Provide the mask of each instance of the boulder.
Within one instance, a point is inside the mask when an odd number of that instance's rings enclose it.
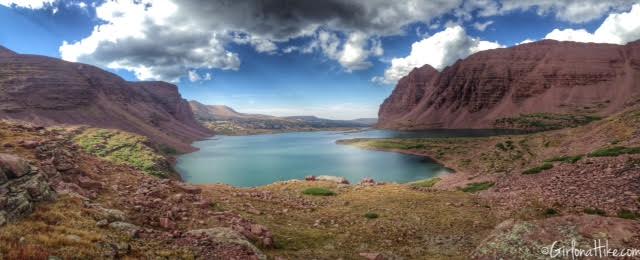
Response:
[[[30,169],[29,165],[27,161],[17,156],[10,154],[0,153],[0,171],[4,173],[4,175],[7,179],[11,179],[18,178],[30,173]]]
[[[188,235],[196,237],[201,237],[203,236],[216,242],[224,244],[234,244],[242,246],[250,250],[260,259],[267,259],[266,255],[246,239],[243,235],[236,231],[230,228],[222,227],[217,227],[215,228],[192,230],[187,232],[187,236]]]

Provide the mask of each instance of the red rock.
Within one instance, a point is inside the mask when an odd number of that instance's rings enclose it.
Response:
[[[21,146],[28,149],[32,149],[35,148],[40,145],[40,142],[31,140],[29,140],[21,143]]]
[[[30,172],[30,168],[27,162],[23,159],[14,155],[10,154],[0,154],[0,172],[4,172],[4,173],[9,179],[22,177]]]
[[[210,131],[197,122],[187,101],[182,98],[175,85],[163,82],[128,82],[113,74],[90,65],[68,62],[53,58],[34,55],[23,55],[8,51],[0,51],[0,56],[9,58],[0,59],[0,99],[0,119],[9,119],[26,120],[35,124],[46,126],[60,124],[88,125],[101,128],[114,128],[136,133],[150,137],[154,141],[173,147],[180,151],[193,151],[190,142],[212,135]],[[11,91],[4,91],[6,86],[11,86]]]
[[[252,224],[250,228],[251,233],[255,235],[261,235],[264,229],[264,227],[258,224]]]
[[[497,119],[527,114],[546,112],[551,113],[574,113],[577,108],[599,106],[597,114],[604,116],[619,111],[640,94],[638,78],[640,78],[640,41],[622,45],[564,42],[545,40],[539,42],[519,45],[514,47],[489,50],[476,53],[438,72],[428,65],[415,69],[399,81],[391,96],[384,101],[379,110],[379,128],[396,129],[465,128],[493,128]]]
[[[183,191],[190,194],[197,194],[201,193],[202,189],[195,186],[187,184],[178,184],[177,187],[181,189]]]
[[[159,219],[159,224],[162,228],[167,229],[174,229],[176,225],[175,224],[175,223],[168,218],[163,217]]]

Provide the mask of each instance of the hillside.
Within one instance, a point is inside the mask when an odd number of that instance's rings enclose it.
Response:
[[[8,119],[26,121],[34,124],[46,126],[59,124],[78,125],[87,125],[102,128],[113,128],[141,134],[147,136],[156,142],[183,151],[193,150],[189,143],[210,135],[210,131],[200,125],[195,119],[188,103],[181,97],[175,85],[162,82],[128,82],[113,74],[89,65],[69,62],[42,56],[17,54],[4,48],[0,48],[0,119]]]
[[[512,47],[479,52],[455,63],[439,72],[428,65],[414,70],[399,81],[392,94],[380,107],[378,127],[392,129],[467,128],[512,128],[536,130],[545,130],[577,126],[620,111],[631,104],[637,103],[640,98],[640,45],[638,41],[622,45],[564,42],[546,40]]]
[[[205,105],[196,101],[190,101],[191,108],[194,112],[195,118],[210,129],[219,134],[232,135],[244,135],[289,132],[328,130],[333,130],[357,128],[368,127],[374,124],[371,120],[333,120],[320,118],[313,116],[302,116],[280,117],[257,114],[250,114],[240,113],[227,106],[221,105]]]

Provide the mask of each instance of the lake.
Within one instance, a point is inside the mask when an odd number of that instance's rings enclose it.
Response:
[[[377,181],[405,183],[451,173],[448,169],[427,158],[390,152],[386,152],[365,150],[346,145],[335,144],[335,140],[358,138],[406,138],[486,136],[515,133],[510,131],[486,130],[435,130],[415,132],[385,131],[381,129],[355,132],[303,132],[246,136],[219,136],[193,144],[201,150],[178,157],[176,168],[186,182],[197,184],[223,183],[241,187],[253,187],[291,179],[301,179],[309,175],[329,175],[345,177],[352,183],[357,183],[365,177],[372,178]]]

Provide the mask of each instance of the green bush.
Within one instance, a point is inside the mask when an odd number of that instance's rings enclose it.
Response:
[[[376,213],[370,212],[366,213],[364,215],[365,218],[370,219],[375,219],[379,217],[380,216]]]
[[[569,163],[573,164],[582,159],[583,157],[582,155],[579,155],[575,156],[564,156],[556,157],[549,159],[545,160],[545,162],[560,162]]]
[[[640,154],[640,147],[630,147],[632,148],[621,146],[617,146],[615,147],[605,148],[597,150],[589,154],[590,157],[613,157],[625,154]]]
[[[545,216],[554,216],[559,214],[559,213],[556,209],[552,208],[547,208],[544,213]]]
[[[160,155],[153,149],[148,146],[149,140],[145,137],[122,131],[102,129],[89,128],[74,138],[74,142],[80,146],[86,152],[115,163],[130,166],[134,168],[159,177],[167,177],[169,172],[168,165],[164,157]]]
[[[623,209],[618,212],[618,217],[626,219],[636,219],[640,218],[640,216],[638,213],[630,211],[630,210]]]
[[[543,165],[526,170],[521,174],[537,174],[543,171],[553,168],[553,164],[549,163],[544,163]]]
[[[468,184],[465,188],[462,188],[462,191],[472,193],[484,190],[486,190],[492,187],[496,183],[490,182],[482,182],[478,183],[472,183]]]
[[[302,193],[306,195],[319,196],[333,196],[337,194],[329,189],[317,187],[312,187],[314,188],[309,188],[304,190]]]
[[[434,178],[428,179],[411,183],[411,186],[416,187],[428,188],[432,187],[438,182],[442,179],[440,178],[436,177]]]
[[[604,210],[596,208],[586,208],[585,210],[584,208],[584,213],[594,215],[606,216],[606,212]]]

